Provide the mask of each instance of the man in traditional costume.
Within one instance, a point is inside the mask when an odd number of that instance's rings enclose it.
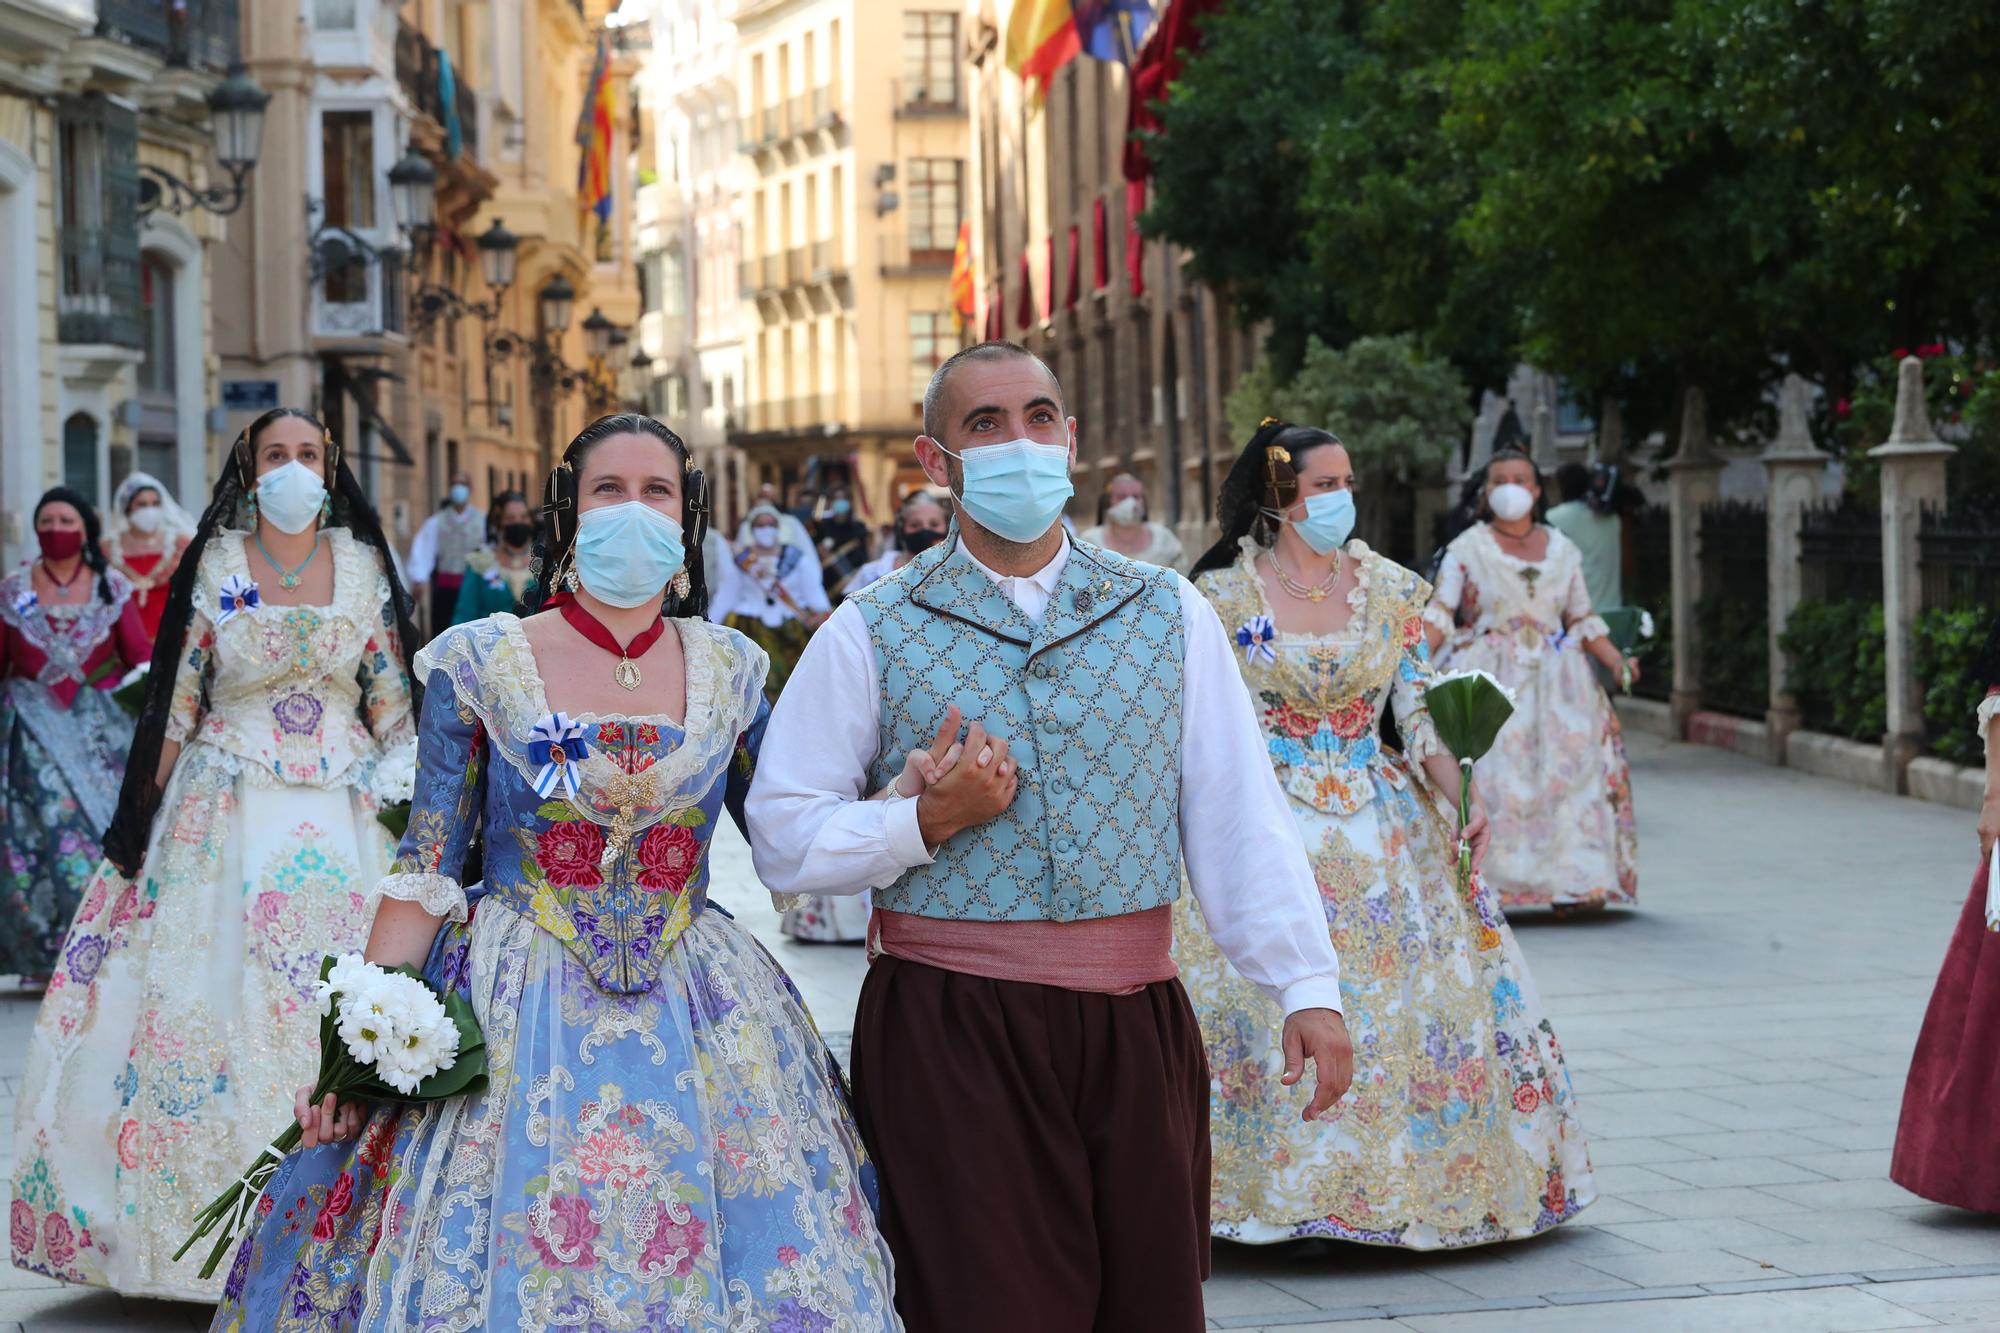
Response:
[[[1076,431],[1048,367],[1019,345],[986,342],[956,354],[931,379],[916,457],[957,502],[953,535],[842,604],[811,642],[773,716],[747,808],[758,873],[774,893],[874,893],[870,968],[856,1021],[853,1061],[858,1118],[883,1180],[883,1228],[897,1260],[898,1307],[912,1333],[1200,1329],[1208,1253],[1208,1078],[1202,1040],[1169,951],[1183,864],[1212,936],[1238,969],[1284,1009],[1285,1085],[1316,1064],[1311,1118],[1338,1099],[1352,1074],[1335,957],[1303,843],[1274,778],[1221,621],[1184,577],[1069,540],[1061,524]],[[868,800],[928,748],[932,779],[917,797]]]

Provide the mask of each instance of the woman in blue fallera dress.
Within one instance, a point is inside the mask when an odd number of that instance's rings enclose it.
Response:
[[[484,1091],[418,1109],[297,1106],[308,1146],[288,1159],[260,1203],[261,1220],[237,1251],[213,1327],[233,1333],[496,1329],[869,1331],[895,1328],[888,1255],[872,1212],[873,1185],[838,1072],[787,976],[743,928],[706,904],[709,837],[725,810],[738,819],[766,719],[764,652],[701,614],[702,485],[680,441],[656,421],[626,415],[597,421],[573,442],[549,484],[550,528],[531,617],[499,614],[449,630],[416,659],[425,687],[415,802],[367,951],[372,961],[420,963],[433,981],[469,995],[487,1040],[491,1079]],[[469,848],[483,829],[483,882],[469,892],[460,883]]]

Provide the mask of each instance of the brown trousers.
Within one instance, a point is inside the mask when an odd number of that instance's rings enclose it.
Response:
[[[1209,1271],[1208,1069],[1197,1021],[1178,980],[1155,983],[1130,996],[1113,996],[977,977],[883,956],[870,969],[861,992],[851,1063],[859,1126],[881,1175],[883,1231],[894,1254],[897,1305],[910,1333],[1188,1333],[1205,1328],[1201,1285]]]

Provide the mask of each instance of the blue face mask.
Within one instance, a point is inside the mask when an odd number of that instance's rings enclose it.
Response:
[[[974,521],[999,537],[1017,543],[1029,543],[1045,535],[1057,521],[1074,491],[1069,475],[1069,451],[1066,445],[1048,445],[1024,438],[1002,444],[976,447],[959,454],[942,450],[963,464],[963,482],[958,498]]]
[[[584,511],[579,518],[574,547],[575,570],[585,590],[604,603],[621,608],[638,607],[660,594],[685,563],[682,527],[676,520],[642,501],[633,501]]]
[[[837,519],[844,519],[851,513],[851,503],[845,499],[840,499],[832,502],[830,509],[831,515]]]
[[[256,479],[256,497],[259,510],[279,530],[293,535],[305,532],[319,517],[326,498],[326,487],[320,475],[294,459]]]
[[[1323,556],[1332,553],[1345,544],[1352,533],[1356,520],[1356,508],[1352,493],[1348,490],[1315,493],[1304,500],[1305,517],[1289,519],[1297,533],[1315,553]]]
[[[462,506],[468,503],[470,498],[470,487],[464,484],[454,484],[449,488],[448,495],[449,501],[455,505]]]

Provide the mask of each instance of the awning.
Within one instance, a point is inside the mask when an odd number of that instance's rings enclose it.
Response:
[[[336,405],[342,399],[353,404],[356,420],[361,429],[341,441],[350,458],[386,461],[403,466],[414,466],[414,460],[397,433],[375,405],[373,384],[376,380],[397,378],[389,373],[371,368],[357,372],[339,353],[324,356],[326,398],[330,409],[343,418],[346,414]],[[361,447],[361,441],[371,437],[380,441],[386,452],[370,452]]]

